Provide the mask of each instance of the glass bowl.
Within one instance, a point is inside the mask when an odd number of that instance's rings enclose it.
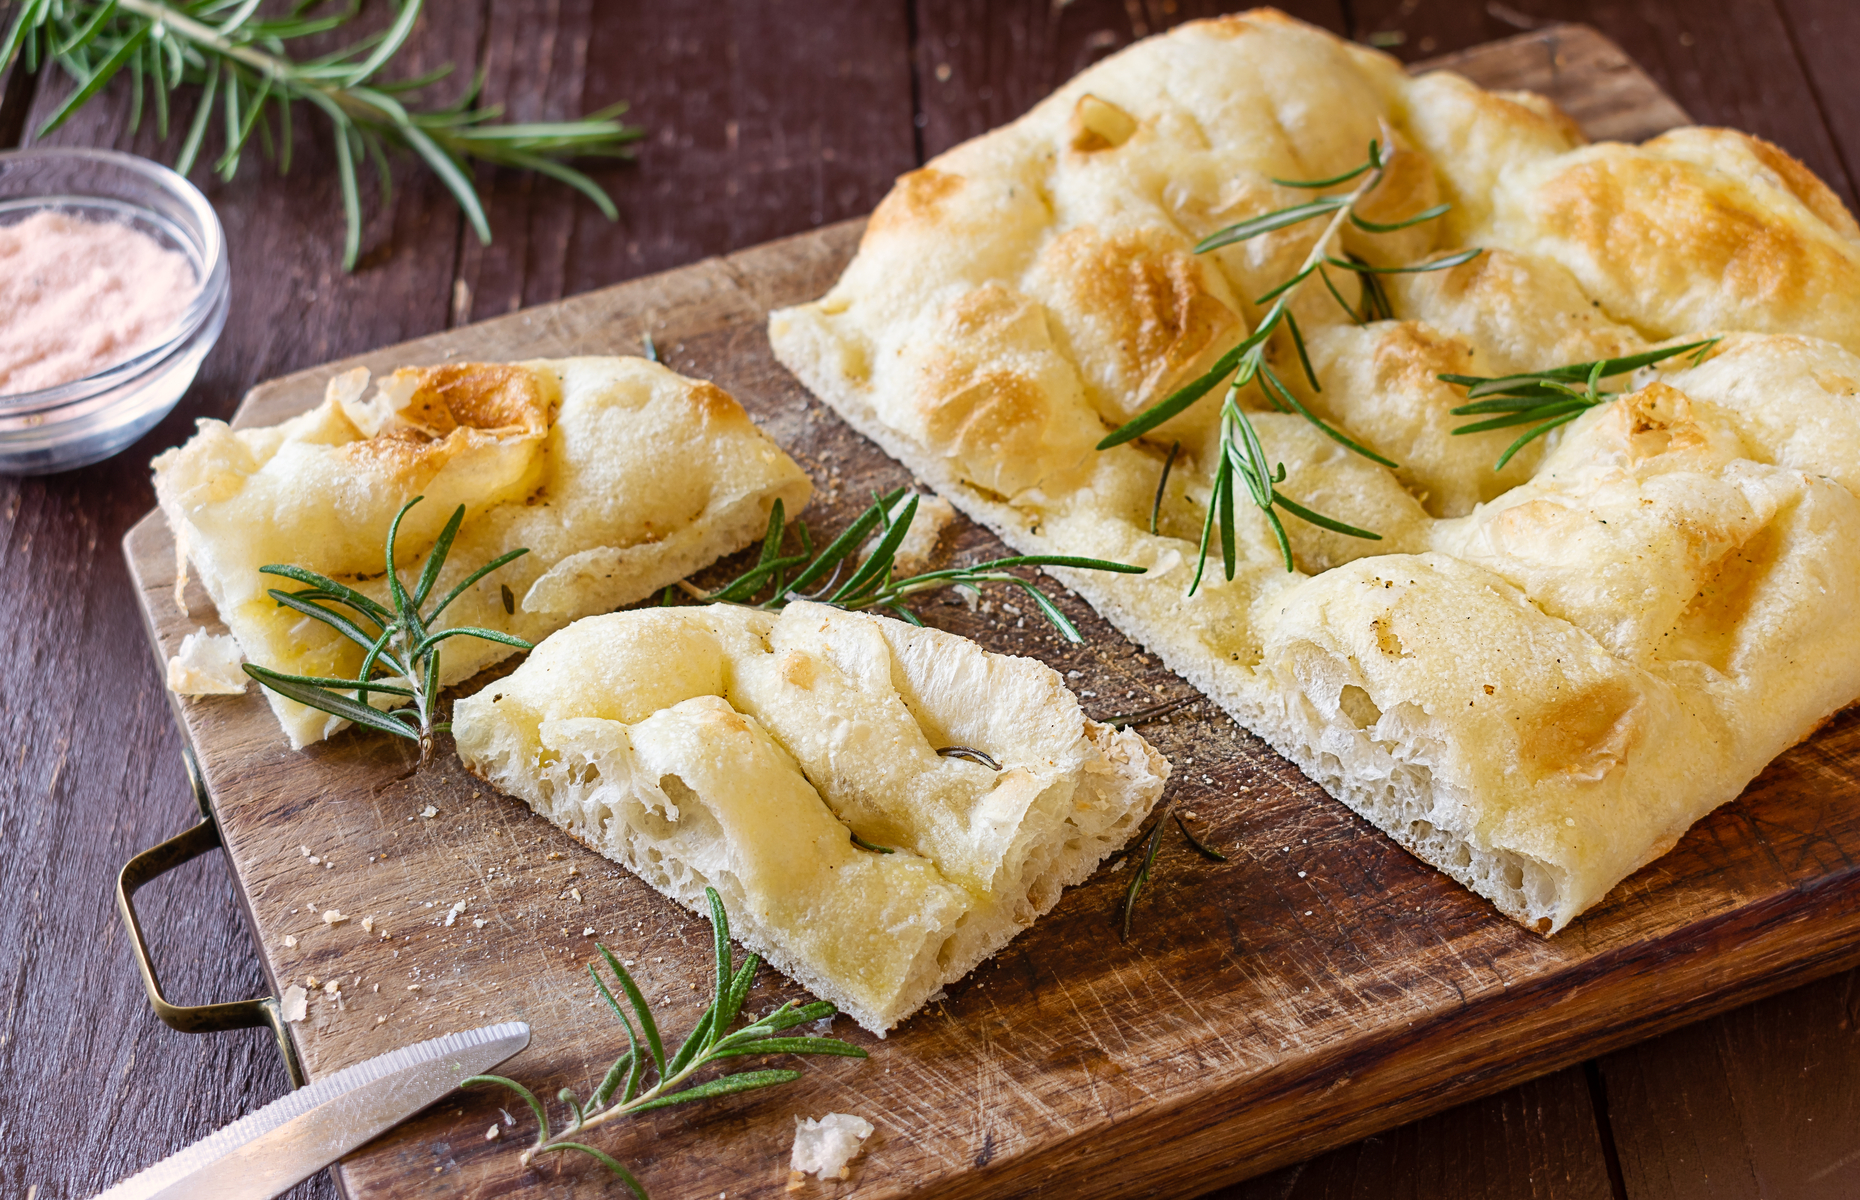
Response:
[[[34,148],[0,153],[0,226],[17,223],[40,211],[55,210],[86,219],[125,223],[189,257],[201,288],[177,322],[149,349],[86,378],[32,392],[0,394],[0,474],[43,474],[89,464],[115,454],[142,435],[174,407],[193,380],[204,357],[219,337],[228,312],[229,278],[223,229],[209,202],[187,179],[152,161],[116,151],[76,148]]]

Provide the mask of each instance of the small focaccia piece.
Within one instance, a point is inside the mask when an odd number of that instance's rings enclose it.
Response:
[[[643,609],[582,619],[543,642],[516,671],[455,705],[452,730],[467,767],[686,907],[701,911],[705,886],[718,889],[740,941],[880,1036],[1022,931],[1129,838],[1162,793],[1169,765],[1140,735],[1088,720],[1055,671],[1029,659],[987,653],[967,638],[801,601],[778,614],[734,606]],[[938,753],[952,746],[982,752],[1000,767]]]
[[[1734,130],[1678,129],[1638,146],[1594,143],[1542,96],[1490,92],[1445,71],[1410,78],[1394,60],[1268,9],[1183,24],[1093,64],[1013,123],[952,148],[901,180],[872,216],[855,257],[825,297],[770,314],[774,353],[816,396],[1018,552],[1107,558],[1148,568],[1142,576],[1056,571],[1099,612],[1402,844],[1532,928],[1553,933],[1742,787],[1773,757],[1860,694],[1860,636],[1850,602],[1860,576],[1860,227],[1828,188],[1780,149]],[[1221,388],[1133,440],[1099,451],[1104,436],[1232,351],[1282,293],[1303,335],[1278,329],[1262,355],[1301,406],[1378,459],[1350,452],[1252,386],[1235,393],[1284,498],[1378,535],[1376,541],[1325,530],[1279,505],[1293,571],[1260,508],[1237,502],[1232,543],[1197,565],[1220,453]],[[1716,346],[1606,385],[1631,391],[1501,458],[1529,425],[1466,434],[1468,392],[1442,375],[1502,378],[1717,337]],[[1307,219],[1196,255],[1210,233],[1348,189],[1375,138],[1389,169],[1331,250],[1396,269],[1478,249],[1450,269],[1380,275],[1380,304],[1346,271],[1283,294],[1327,222]],[[1450,212],[1396,229],[1442,200]]]
[[[287,673],[347,677],[361,668],[362,650],[327,626],[277,605],[266,592],[287,582],[258,570],[273,562],[305,566],[385,602],[385,541],[394,514],[413,497],[424,496],[400,525],[396,550],[403,578],[416,579],[441,529],[461,503],[467,511],[434,593],[441,596],[484,563],[519,546],[531,551],[468,589],[443,614],[444,624],[489,627],[534,641],[582,616],[630,603],[745,545],[764,529],[777,499],[793,514],[808,502],[812,488],[800,468],[753,424],[736,400],[717,388],[639,358],[589,357],[508,364],[454,364],[393,372],[366,396],[367,372],[359,369],[332,380],[321,406],[274,426],[238,430],[204,419],[193,439],[153,460],[157,496],[184,560],[191,563],[248,661]],[[457,683],[512,652],[498,643],[458,637],[445,644],[441,684]],[[327,737],[346,723],[265,690],[294,748]]]

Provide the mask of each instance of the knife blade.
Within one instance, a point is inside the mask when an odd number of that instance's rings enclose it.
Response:
[[[109,1188],[95,1200],[268,1200],[449,1093],[464,1079],[499,1064],[528,1046],[531,1030],[524,1022],[510,1022],[427,1040],[364,1061],[296,1090]]]

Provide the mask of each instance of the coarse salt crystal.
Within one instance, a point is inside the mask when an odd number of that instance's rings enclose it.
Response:
[[[439,810],[435,806],[428,804],[419,814],[421,817],[430,819],[438,815]]]
[[[286,935],[283,941],[286,948],[295,948],[298,943],[298,939],[293,935]]]
[[[797,1180],[809,1172],[822,1179],[832,1176],[843,1179],[850,1175],[846,1164],[860,1151],[863,1142],[874,1130],[874,1126],[862,1118],[850,1114],[830,1113],[817,1121],[810,1118],[796,1118],[795,1139],[791,1156],[791,1180]]]

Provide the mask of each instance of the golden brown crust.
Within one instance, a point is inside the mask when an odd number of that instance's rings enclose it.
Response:
[[[1849,237],[1860,238],[1860,226],[1832,190],[1801,162],[1780,148],[1760,138],[1726,130],[1746,141],[1752,153],[1764,164],[1780,176],[1788,190],[1829,226]]]
[[[902,175],[869,218],[864,240],[895,230],[934,225],[941,216],[945,202],[962,190],[964,180],[959,176],[928,166]]]
[[[1193,375],[1211,355],[1216,356],[1244,335],[1241,319],[1207,289],[1201,263],[1180,248],[1160,248],[1153,239],[1130,233],[1106,239],[1093,227],[1081,226],[1055,238],[1041,254],[1040,267],[1093,327],[1093,347],[1114,359],[1116,376],[1137,385],[1114,400],[1107,416],[1119,422],[1163,398]]]

